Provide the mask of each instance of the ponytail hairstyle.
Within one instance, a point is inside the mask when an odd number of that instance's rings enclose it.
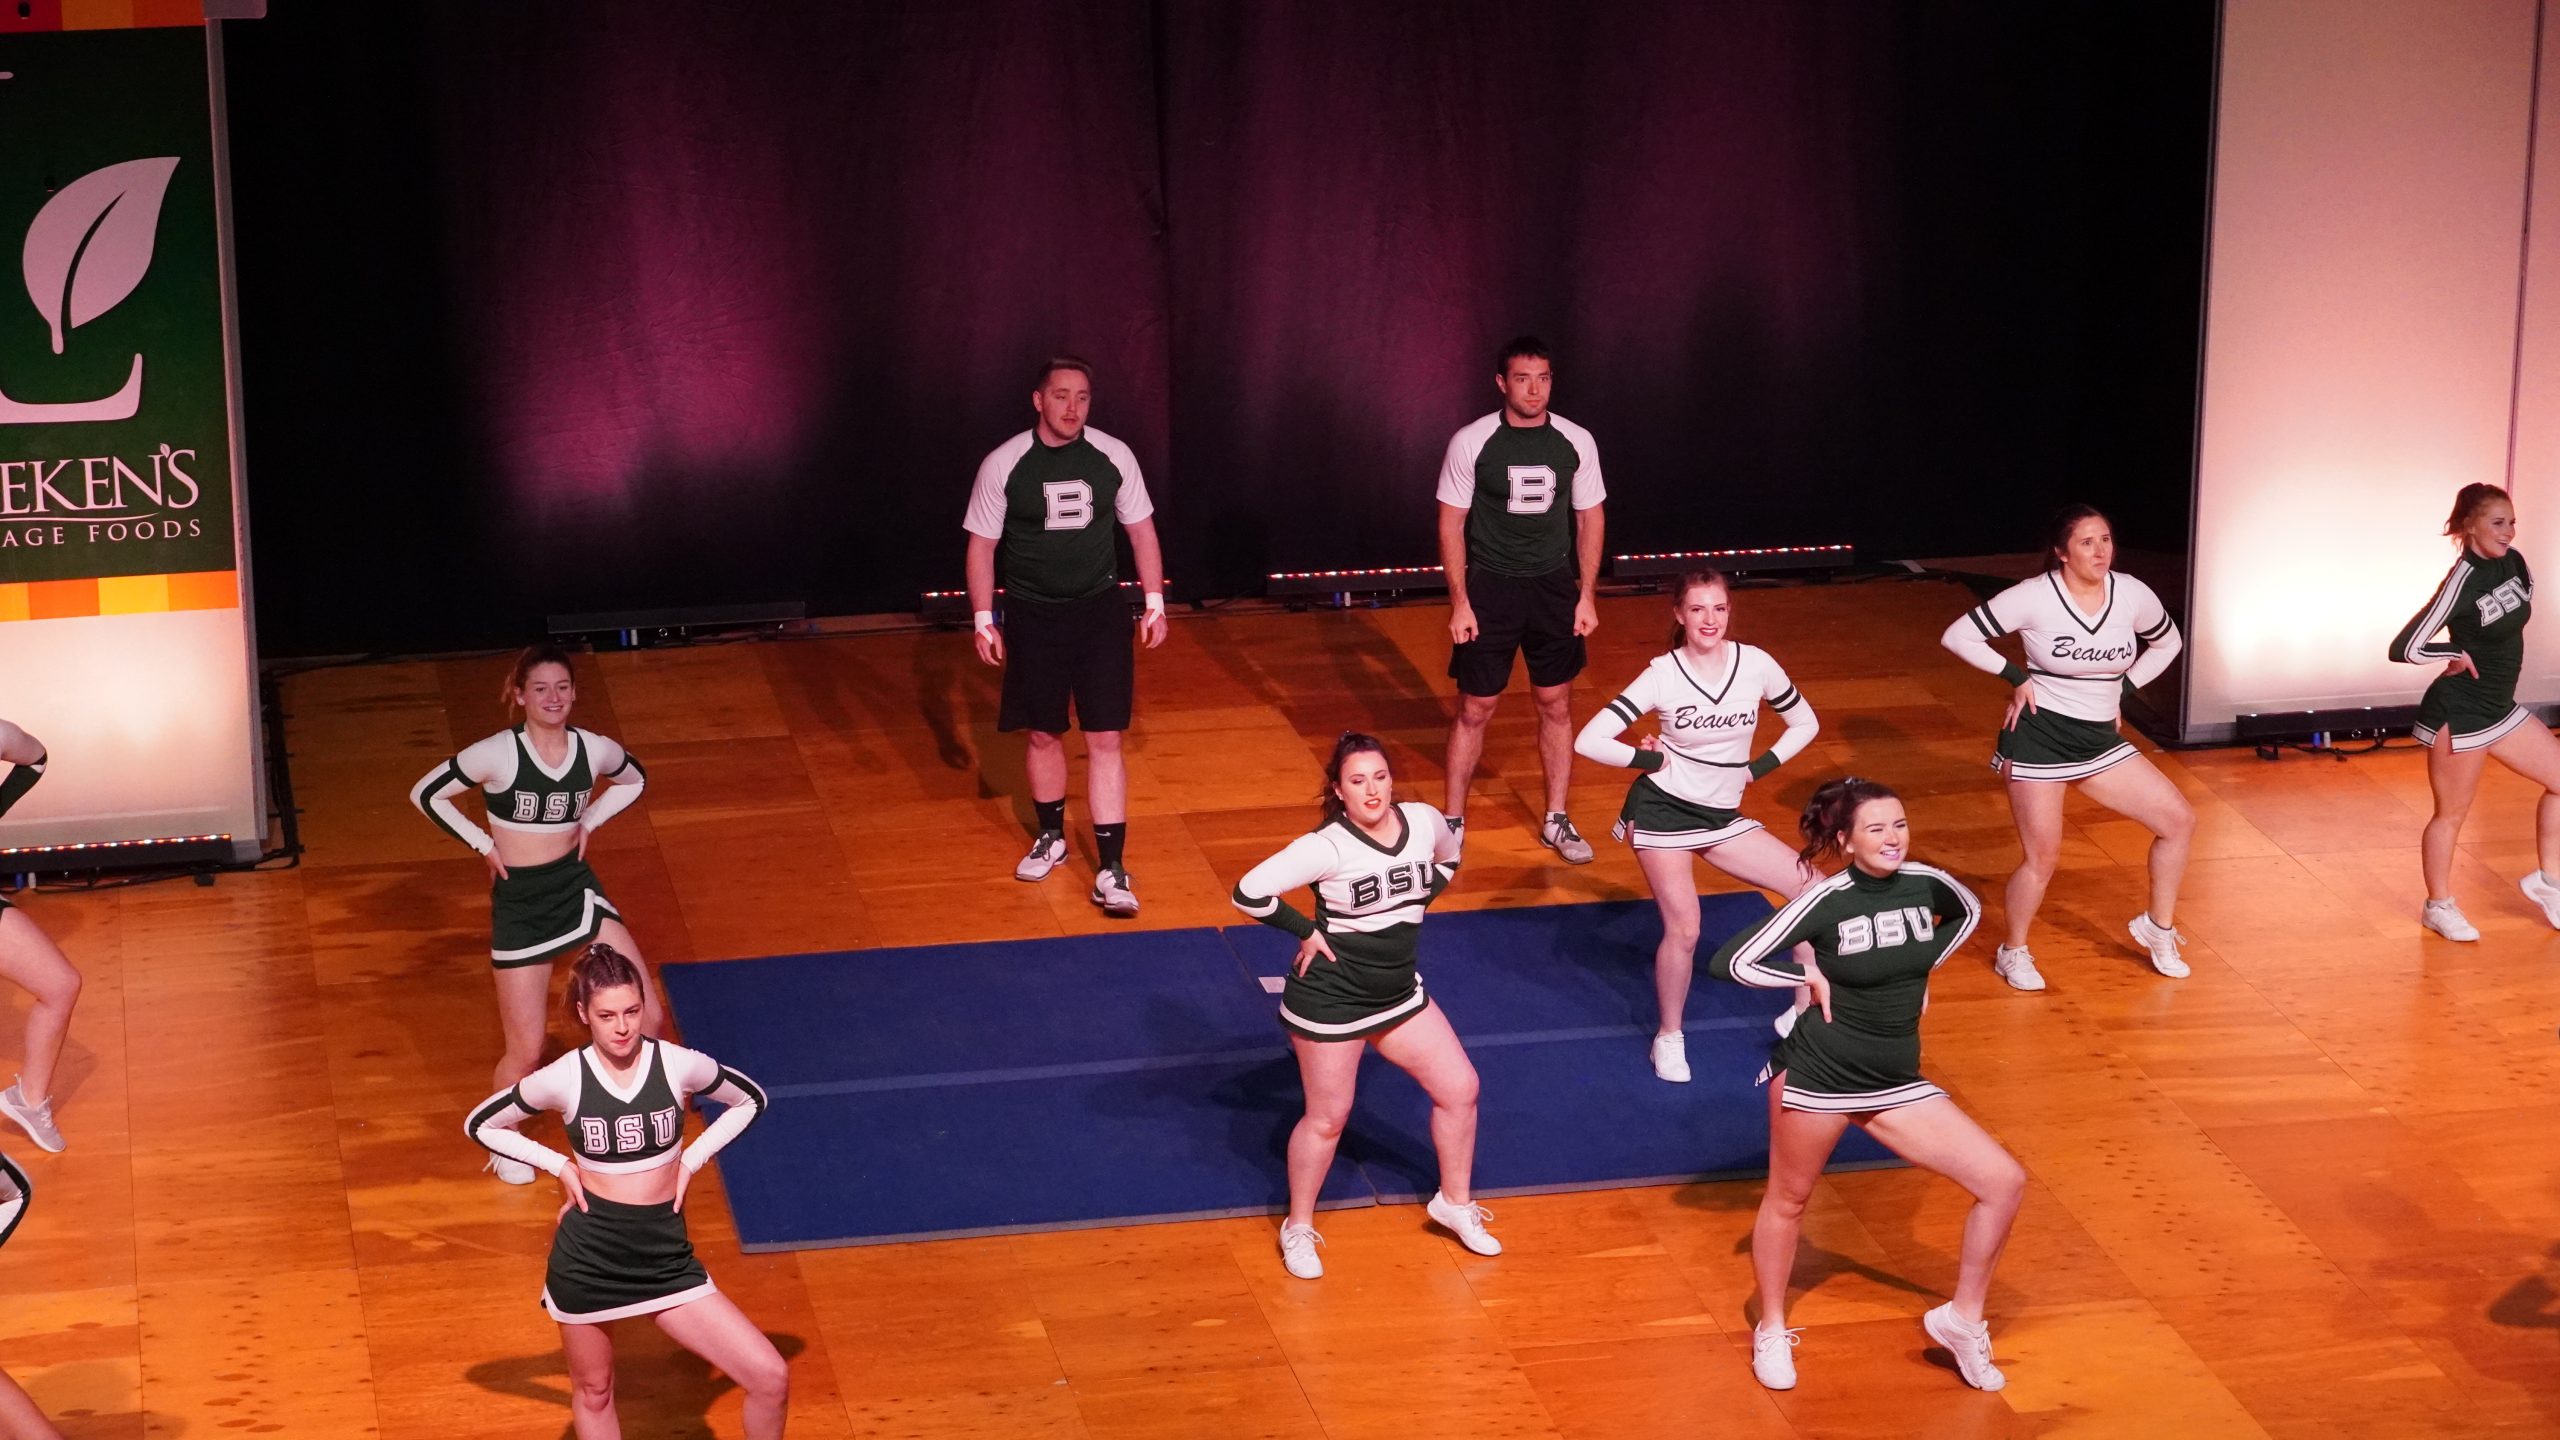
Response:
[[[573,1017],[581,1024],[586,1023],[584,1013],[592,998],[603,990],[628,985],[646,997],[638,965],[610,944],[598,941],[588,946],[573,964],[567,994]]]
[[[2485,483],[2476,482],[2465,485],[2457,494],[2453,508],[2445,524],[2443,533],[2450,537],[2464,537],[2470,523],[2487,504],[2498,501],[2511,501],[2508,492],[2501,487]]]
[[[1347,809],[1338,792],[1340,778],[1349,759],[1360,753],[1375,753],[1384,758],[1386,754],[1382,740],[1368,734],[1346,730],[1339,738],[1326,765],[1325,782],[1318,798],[1323,808],[1324,824],[1342,820],[1347,816]]]
[[[502,706],[508,714],[513,715],[517,707],[517,692],[522,689],[535,669],[546,664],[555,664],[570,674],[574,683],[574,667],[568,653],[557,644],[544,642],[529,646],[519,652],[502,687]]]
[[[1826,781],[1818,786],[1799,817],[1799,832],[1806,843],[1798,854],[1803,863],[1818,868],[1841,857],[1844,852],[1839,839],[1853,825],[1859,807],[1870,800],[1899,799],[1897,793],[1883,783],[1856,776],[1845,776]]]
[[[2048,573],[2061,569],[2064,563],[2064,553],[2076,528],[2083,520],[2095,518],[2105,522],[2106,516],[2094,507],[2084,504],[2071,504],[2057,511],[2048,524],[2042,567]]]
[[[1728,578],[1722,571],[1709,567],[1684,571],[1678,577],[1673,590],[1675,614],[1685,603],[1689,590],[1703,586],[1720,586],[1726,588],[1730,598],[1731,586]],[[1685,625],[1675,618],[1667,645],[1678,649],[1685,641]]]

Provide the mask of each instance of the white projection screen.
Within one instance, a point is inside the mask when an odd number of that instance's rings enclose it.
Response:
[[[2549,29],[2539,0],[2226,0],[2221,41],[2188,625],[2191,647],[2180,738],[2228,741],[2241,714],[2412,704],[2431,675],[2384,658],[2389,637],[2424,603],[2454,556],[2440,530],[2455,490],[2470,481],[2509,482],[2512,429],[2521,550],[2560,566],[2560,503],[2552,451],[2560,437],[2560,250],[2533,269],[2524,244],[2535,143],[2537,68],[2546,92],[2560,67],[2536,64],[2536,43]],[[2537,626],[2519,698],[2529,704],[2560,700],[2560,627]],[[2541,147],[2548,164],[2533,208],[2546,211],[2560,182],[2560,148]],[[2536,250],[2560,245],[2560,231],[2543,224]],[[2548,134],[2558,107],[2543,104],[2538,122]]]

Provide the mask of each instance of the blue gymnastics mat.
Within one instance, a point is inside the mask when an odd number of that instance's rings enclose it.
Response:
[[[757,1078],[773,1106],[719,1161],[744,1248],[765,1251],[1279,1212],[1285,1205],[1284,1145],[1303,1098],[1272,993],[1295,943],[1267,927],[1239,926],[777,957],[667,966],[662,980],[690,1044]],[[1649,901],[1438,914],[1425,927],[1423,981],[1465,1040],[1483,1082],[1475,1186],[1485,1196],[1760,1174],[1766,1165],[1765,1095],[1753,1086],[1784,994],[1698,981],[1686,1016],[1693,1084],[1664,1085],[1650,1074],[1651,956],[1659,926]],[[1425,1096],[1409,1078],[1371,1053],[1363,1064],[1360,1098],[1323,1192],[1322,1208],[1419,1200],[1437,1186]],[[1768,911],[1752,894],[1702,897],[1703,951]],[[1839,1152],[1842,1165],[1873,1164],[1885,1154],[1854,1131]]]

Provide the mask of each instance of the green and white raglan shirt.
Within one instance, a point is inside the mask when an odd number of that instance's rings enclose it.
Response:
[[[1506,423],[1505,412],[1497,411],[1459,429],[1448,444],[1437,490],[1438,503],[1466,511],[1467,563],[1472,568],[1511,578],[1538,578],[1568,565],[1573,559],[1575,526],[1571,513],[1600,506],[1607,497],[1595,441],[1586,429],[1550,412],[1539,426],[1517,426]]]
[[[1035,429],[1022,432],[990,452],[979,468],[964,517],[964,530],[997,543],[1001,582],[1009,599],[1054,603],[1087,599],[1117,584],[1117,553],[1112,521],[1133,526],[1154,513],[1136,457],[1126,444],[1087,425],[1074,441],[1055,447],[1042,444]]]

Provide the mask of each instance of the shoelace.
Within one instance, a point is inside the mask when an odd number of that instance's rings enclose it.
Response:
[[[1800,1345],[1801,1328],[1792,1328],[1774,1332],[1761,1330],[1754,1331],[1755,1351],[1770,1348],[1782,1340],[1787,1346],[1792,1347]]]
[[[1318,1246],[1326,1243],[1323,1236],[1312,1227],[1307,1226],[1285,1232],[1281,1239],[1282,1249],[1287,1250],[1293,1241],[1304,1239]]]
[[[1482,1229],[1493,1217],[1491,1211],[1477,1202],[1452,1206],[1461,1217],[1472,1216],[1477,1227]]]

